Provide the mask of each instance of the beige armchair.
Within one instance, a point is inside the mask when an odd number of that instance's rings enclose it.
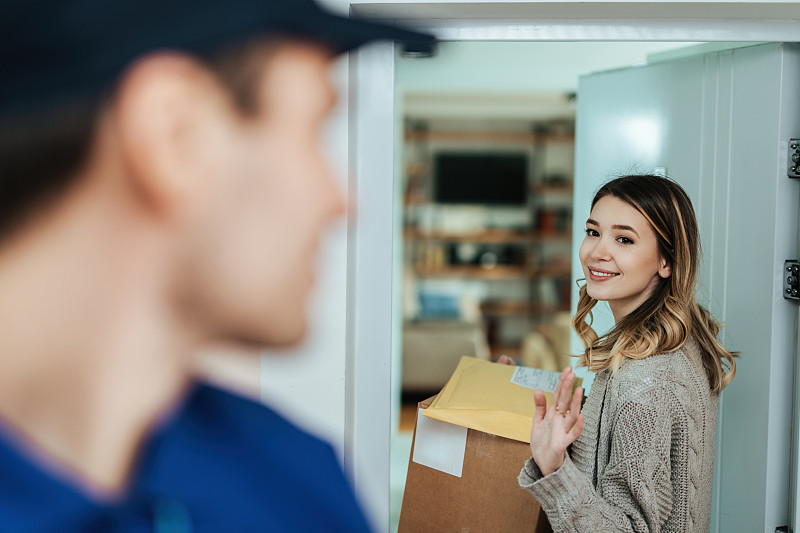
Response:
[[[455,369],[462,356],[471,356],[489,360],[489,351],[481,325],[471,322],[441,320],[443,321],[409,321],[404,324],[402,355],[402,391],[438,392],[445,384]]]

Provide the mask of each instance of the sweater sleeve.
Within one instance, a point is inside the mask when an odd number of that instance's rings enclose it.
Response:
[[[604,471],[598,472],[597,489],[587,476],[577,468],[568,453],[562,466],[550,475],[544,476],[530,458],[519,476],[519,483],[538,500],[556,532],[587,533],[598,531],[611,532],[659,533],[673,510],[670,451],[671,437],[671,411],[665,404],[664,391],[651,391],[647,394],[622,402],[617,412],[612,431],[609,462]]]

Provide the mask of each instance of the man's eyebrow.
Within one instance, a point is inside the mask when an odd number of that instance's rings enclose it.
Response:
[[[626,225],[622,225],[616,224],[611,226],[613,230],[614,229],[625,230],[630,231],[638,237],[639,235],[637,231],[633,227]],[[590,224],[597,226],[601,226],[598,222],[590,218],[585,223]]]

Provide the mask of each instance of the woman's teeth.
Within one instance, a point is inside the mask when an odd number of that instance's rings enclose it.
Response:
[[[593,275],[600,277],[610,277],[618,275],[615,273],[607,273],[599,272],[592,270],[590,270]]]

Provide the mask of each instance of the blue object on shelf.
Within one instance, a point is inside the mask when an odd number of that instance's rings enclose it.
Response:
[[[458,296],[426,292],[420,291],[419,296],[420,307],[419,318],[424,319],[445,319],[449,318],[456,319],[460,318],[460,299]]]

